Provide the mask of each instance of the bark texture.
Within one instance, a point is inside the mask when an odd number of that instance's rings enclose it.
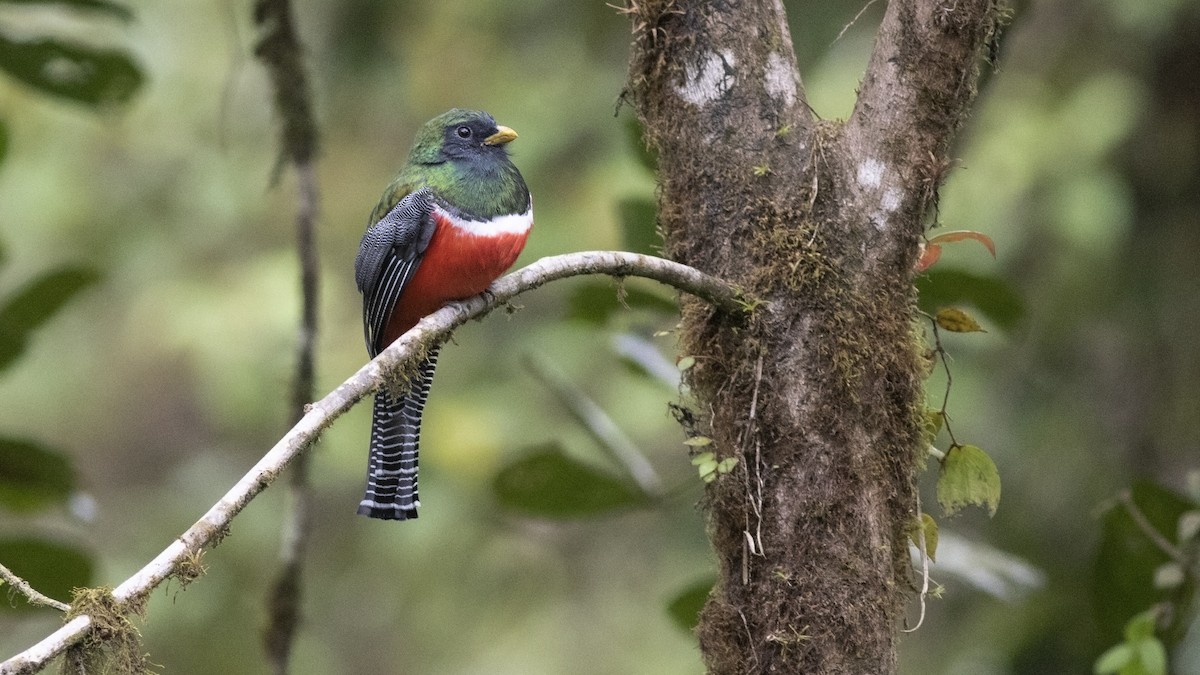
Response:
[[[816,120],[806,102],[781,0],[629,0],[634,39],[627,98],[636,108],[659,162],[659,221],[669,257],[736,284],[763,302],[749,317],[732,317],[685,299],[681,350],[697,359],[689,372],[698,416],[720,456],[738,458],[736,470],[710,484],[705,500],[710,536],[720,562],[720,579],[702,614],[698,634],[706,664],[713,673],[887,673],[896,671],[896,638],[912,583],[906,535],[918,512],[913,479],[918,468],[923,374],[914,328],[913,263],[945,167],[949,144],[975,92],[980,53],[994,36],[998,13],[992,0],[894,0],[889,3],[852,118],[841,124]]]

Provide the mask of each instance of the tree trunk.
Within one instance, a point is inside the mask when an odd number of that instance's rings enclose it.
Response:
[[[634,39],[627,98],[635,105],[659,162],[659,220],[669,257],[735,283],[763,302],[747,318],[735,319],[692,300],[684,300],[681,349],[697,360],[688,373],[699,417],[719,458],[735,457],[736,468],[709,484],[704,502],[721,573],[697,629],[704,660],[713,673],[887,673],[896,671],[896,638],[913,580],[906,537],[919,512],[913,477],[923,464],[920,449],[923,368],[914,320],[913,266],[945,166],[950,141],[974,95],[981,49],[993,39],[998,13],[992,0],[894,0],[889,3],[852,118],[843,123],[815,120],[805,100],[782,1],[629,0]]]

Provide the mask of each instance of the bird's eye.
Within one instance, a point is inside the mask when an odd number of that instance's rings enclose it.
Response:
[[[456,129],[456,133],[459,138],[466,139],[471,138],[472,132],[470,128],[466,126],[461,126]]]

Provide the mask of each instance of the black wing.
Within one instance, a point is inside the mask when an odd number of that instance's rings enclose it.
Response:
[[[364,235],[355,261],[356,283],[363,296],[363,314],[364,334],[369,355],[373,358],[387,345],[380,344],[383,334],[395,305],[417,269],[436,226],[433,216],[434,203],[432,194],[428,188],[422,188],[404,197],[376,223],[370,226]]]

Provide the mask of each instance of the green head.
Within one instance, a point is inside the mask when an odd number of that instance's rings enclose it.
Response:
[[[469,161],[487,158],[507,158],[506,144],[516,138],[517,134],[511,129],[497,125],[493,117],[485,112],[455,108],[430,120],[419,130],[409,156],[409,162],[413,164],[435,165],[450,161]]]
[[[518,136],[512,129],[498,125],[489,113],[455,108],[432,119],[418,131],[407,164],[392,186],[405,193],[428,185],[443,204],[474,218],[485,219],[500,215],[525,212],[529,204],[529,192],[518,170],[510,161],[506,145]],[[396,199],[384,209],[384,213],[403,196],[390,188],[384,200]]]

